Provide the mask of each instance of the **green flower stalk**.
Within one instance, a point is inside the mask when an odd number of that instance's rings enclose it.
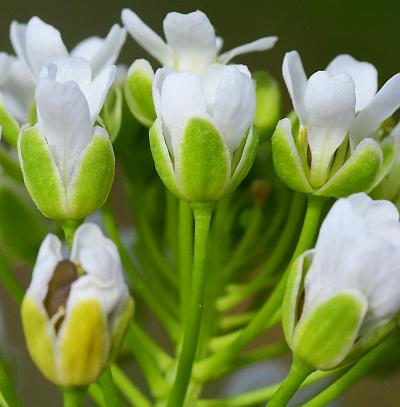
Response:
[[[117,248],[111,241],[103,236],[99,228],[92,224],[84,224],[76,231],[70,259],[63,258],[61,251],[61,243],[55,235],[48,235],[42,244],[33,273],[32,281],[23,300],[21,312],[25,336],[30,354],[40,371],[54,384],[64,387],[84,386],[96,380],[117,355],[133,312],[134,304],[124,280]]]

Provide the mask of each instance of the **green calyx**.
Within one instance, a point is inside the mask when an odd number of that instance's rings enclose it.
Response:
[[[93,213],[100,208],[107,198],[113,181],[115,169],[115,158],[111,143],[107,135],[97,127],[91,141],[83,153],[78,167],[75,171],[67,186],[63,181],[47,144],[37,126],[23,129],[19,138],[18,148],[19,158],[25,184],[35,204],[46,217],[57,220],[78,220],[83,219]]]
[[[280,178],[291,188],[300,192],[311,193],[320,196],[340,198],[359,192],[368,192],[375,184],[385,166],[385,157],[379,144],[371,139],[365,139],[361,141],[349,157],[347,157],[348,145],[347,138],[338,150],[329,168],[324,167],[323,174],[315,173],[311,157],[309,155],[305,129],[299,129],[297,136],[293,136],[290,122],[285,118],[278,125],[272,138],[273,158],[275,168]],[[313,174],[309,169],[313,168]],[[388,161],[390,155],[388,152]]]
[[[0,126],[2,129],[2,133],[7,141],[11,146],[15,148],[17,147],[18,137],[20,131],[20,127],[16,120],[10,114],[5,107],[3,103],[2,104],[0,100]]]
[[[133,314],[134,304],[130,296],[121,307],[111,327],[100,305],[95,299],[82,300],[73,306],[66,316],[62,326],[56,329],[43,307],[38,305],[34,299],[26,295],[22,304],[21,312],[24,332],[30,354],[34,362],[47,379],[59,386],[82,386],[94,382],[102,373],[118,352]]]
[[[154,73],[149,63],[144,60],[136,60],[129,70],[124,86],[125,97],[128,105],[132,113],[138,120],[140,122],[147,127],[151,127],[156,118],[156,114],[153,101],[152,90],[152,84],[154,77]]]
[[[351,350],[358,335],[360,327],[366,312],[367,307],[366,300],[359,293],[349,291],[337,294],[318,306],[306,316],[302,317],[295,329],[292,347],[295,354],[308,365],[320,370],[328,370],[336,367],[344,360]]]
[[[107,128],[111,141],[114,142],[118,135],[121,128],[122,121],[123,101],[123,91],[121,85],[115,84],[110,90],[107,95],[101,114],[101,116]]]

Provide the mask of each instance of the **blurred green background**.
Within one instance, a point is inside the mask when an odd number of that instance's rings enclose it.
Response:
[[[332,58],[340,53],[348,53],[359,59],[371,62],[378,68],[380,84],[400,70],[399,22],[400,14],[400,0],[377,1],[365,0],[321,0],[285,1],[249,0],[245,1],[231,0],[178,1],[156,0],[135,1],[113,0],[0,0],[0,50],[10,52],[9,25],[13,19],[24,23],[34,14],[61,30],[66,45],[71,48],[78,42],[88,36],[95,35],[105,36],[112,24],[120,21],[120,10],[125,7],[132,8],[154,29],[162,34],[162,20],[166,13],[173,10],[184,12],[200,9],[206,13],[216,28],[217,33],[225,39],[224,50],[266,35],[279,35],[279,42],[272,51],[247,55],[240,58],[240,62],[248,64],[252,70],[266,69],[281,82],[281,63],[285,52],[294,49],[299,51],[308,74],[325,67]],[[6,336],[8,358],[18,360],[15,375],[27,406],[32,407],[60,406],[59,395],[38,373],[27,357],[22,338],[18,312],[0,286],[0,306],[4,311],[7,329],[0,328],[0,334]],[[395,375],[388,380],[368,379],[355,386],[343,401],[343,406],[350,407],[379,406],[384,407],[395,407],[400,405],[400,375]],[[121,56],[121,62],[129,64],[135,59],[148,56],[129,37]],[[290,107],[286,90],[283,88],[286,110]]]

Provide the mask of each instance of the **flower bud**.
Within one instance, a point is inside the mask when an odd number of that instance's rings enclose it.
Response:
[[[285,55],[283,66],[283,75],[299,120],[299,129],[293,129],[288,118],[280,121],[272,138],[274,163],[277,173],[286,184],[296,190],[321,196],[336,197],[344,197],[356,192],[369,192],[386,173],[393,163],[394,145],[386,145],[384,149],[374,138],[383,121],[394,113],[400,106],[400,74],[393,76],[377,93],[377,70],[370,64],[357,61],[347,55],[341,55],[334,59],[325,71],[316,72],[307,80],[299,55],[295,51]]]
[[[154,77],[154,72],[149,62],[143,59],[139,59],[132,64],[128,72],[124,87],[126,101],[132,113],[140,123],[147,127],[151,127],[155,120],[156,116],[153,100],[152,92],[152,88]]]
[[[193,202],[212,201],[220,199],[225,194],[235,189],[248,172],[253,162],[258,143],[258,137],[252,130],[256,105],[255,91],[248,68],[242,66],[213,65],[200,77],[190,72],[176,73],[167,68],[158,70],[154,79],[153,96],[158,118],[150,130],[150,144],[156,168],[165,185],[179,198]]]
[[[285,336],[296,357],[311,367],[322,370],[328,370],[354,361],[377,344],[396,327],[396,320],[400,305],[399,287],[400,277],[398,270],[400,259],[400,227],[398,210],[389,201],[374,201],[362,192],[335,203],[321,226],[315,249],[307,252],[300,256],[291,268],[282,310]]]
[[[58,220],[83,219],[98,209],[106,199],[111,187],[114,174],[115,160],[111,142],[105,129],[99,126],[93,127],[104,102],[108,90],[115,76],[115,67],[111,66],[103,71],[92,82],[90,64],[84,60],[76,58],[61,58],[46,66],[36,89],[36,100],[39,120],[36,126],[23,128],[18,141],[18,153],[26,187],[35,203],[45,216]]]
[[[254,125],[255,130],[259,132],[260,143],[262,142],[272,135],[273,132],[280,117],[281,109],[281,92],[278,83],[269,75],[265,71],[260,71],[253,74],[253,78],[256,83],[256,90],[257,102],[256,115]]]
[[[99,228],[93,224],[84,224],[76,231],[70,259],[63,258],[61,251],[61,243],[55,235],[48,235],[42,244],[33,273],[32,280],[23,301],[21,312],[24,332],[30,354],[40,371],[52,382],[61,386],[81,386],[95,381],[117,354],[132,315],[134,305],[123,277],[118,251],[113,242],[103,236]]]

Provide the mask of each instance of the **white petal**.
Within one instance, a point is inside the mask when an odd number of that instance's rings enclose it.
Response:
[[[71,260],[80,262],[85,272],[94,276],[105,283],[112,283],[114,280],[119,281],[123,281],[123,277],[121,269],[121,264],[118,251],[114,243],[109,239],[104,236],[100,228],[96,225],[92,223],[83,223],[77,230],[75,234],[71,254]]]
[[[299,55],[297,51],[292,51],[285,54],[282,69],[282,73],[295,110],[299,118],[301,124],[304,124],[307,120],[304,104],[304,99],[307,82],[307,78]]]
[[[7,109],[15,119],[21,123],[26,123],[28,119],[28,114],[34,102],[34,94],[35,84],[29,71],[25,64],[20,60],[16,58],[10,57],[11,66],[10,66],[7,79],[1,88],[1,92],[3,100]]]
[[[59,57],[54,59],[43,67],[40,73],[40,78],[49,78],[61,83],[72,81],[76,82],[83,93],[85,93],[91,82],[92,76],[90,64],[84,58]]]
[[[7,79],[10,73],[11,66],[13,62],[13,58],[7,54],[3,52],[0,52],[0,87],[3,86]]]
[[[104,39],[100,37],[96,36],[92,36],[80,42],[71,50],[70,55],[75,58],[82,58],[88,61],[92,59],[99,50],[103,44]]]
[[[255,89],[251,78],[248,73],[243,73],[237,66],[233,65],[223,66],[223,68],[215,95],[215,100],[212,107],[212,112],[210,112],[214,122],[221,133],[230,151],[233,153],[240,144],[249,129],[254,121],[256,108],[256,98]]]
[[[336,150],[343,141],[354,119],[356,98],[355,93],[354,83],[351,77],[347,74],[343,73],[331,76],[327,72],[321,71],[312,75],[307,84],[304,99],[305,112],[307,117],[308,137],[308,141],[313,159],[318,160],[323,157],[324,164],[328,164],[332,156]]]
[[[27,293],[41,304],[45,299],[48,289],[48,285],[54,273],[56,267],[59,262],[63,260],[62,251],[62,245],[58,237],[52,234],[48,234],[42,243],[39,251],[35,266],[33,270],[32,279]]]
[[[26,54],[28,65],[36,77],[38,76],[43,66],[54,58],[69,55],[62,40],[60,32],[50,25],[45,23],[37,17],[33,17],[28,23],[26,27],[25,40]]]
[[[377,70],[372,64],[358,61],[349,55],[340,55],[330,62],[330,63],[326,69],[326,71],[332,75],[339,73],[347,73],[352,77],[355,84],[356,98],[356,110],[357,112],[364,108],[372,99],[376,94],[378,86]]]
[[[217,54],[221,51],[222,47],[223,47],[224,41],[222,37],[217,36],[216,39],[216,48]]]
[[[113,26],[105,39],[101,41],[100,47],[98,47],[95,53],[91,56],[87,58],[92,67],[94,77],[104,68],[115,63],[120,53],[121,49],[125,42],[126,38],[126,30],[122,28],[117,24],[113,25]]]
[[[192,71],[200,73],[204,71],[208,66],[216,61],[217,53],[217,46],[214,27],[211,24],[207,16],[202,11],[197,11],[187,14],[183,14],[175,12],[168,13],[163,24],[164,30],[168,45],[172,48],[175,53],[178,70],[183,71]]]
[[[103,106],[105,99],[110,88],[115,79],[117,69],[115,65],[111,65],[104,69],[93,81],[90,85],[86,92],[86,97],[88,102],[91,120],[93,124],[97,118]]]
[[[357,116],[351,130],[351,139],[354,145],[364,138],[374,134],[384,120],[392,115],[400,106],[400,72],[388,80],[371,101]]]
[[[219,59],[222,64],[226,64],[227,63],[237,56],[240,55],[253,52],[265,51],[273,48],[279,37],[273,36],[265,37],[243,45],[236,47],[231,50],[220,55]]]
[[[151,55],[155,58],[163,65],[169,66],[173,64],[173,53],[169,46],[148,26],[132,11],[128,9],[123,9],[121,17],[124,25],[132,37]]]
[[[201,81],[199,77],[192,73],[188,72],[182,73],[175,73],[168,75],[164,78],[163,84],[161,88],[160,108],[159,109],[163,126],[165,126],[171,137],[172,152],[176,157],[178,150],[180,141],[186,127],[188,120],[194,117],[208,117],[206,111],[207,107]],[[157,83],[153,86],[157,87]]]
[[[124,280],[119,253],[114,243],[109,239],[105,237],[100,229],[97,225],[89,223],[85,223],[78,228],[75,234],[71,256],[71,260],[79,262],[84,270],[85,274],[72,284],[70,295],[67,305],[67,315],[73,307],[81,301],[90,298],[95,299],[101,305],[103,310],[107,317],[111,316],[112,312],[116,310],[118,306],[126,300],[128,293]]]
[[[26,35],[27,25],[23,24],[13,21],[10,27],[10,39],[15,53],[18,57],[26,66],[30,71],[32,75],[30,63],[28,59],[27,51],[26,46]]]
[[[40,126],[44,134],[62,178],[67,186],[75,168],[79,161],[80,154],[86,147],[91,139],[92,131],[92,126],[89,114],[89,108],[85,97],[76,83],[71,81],[63,83],[58,83],[51,79],[40,79],[36,91],[36,100]]]

